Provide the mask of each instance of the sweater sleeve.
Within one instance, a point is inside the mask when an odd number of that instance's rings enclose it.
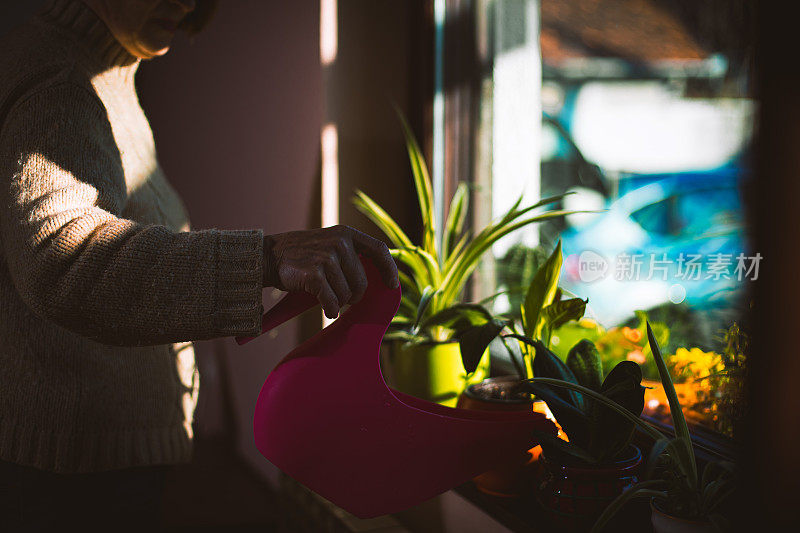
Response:
[[[18,293],[31,309],[62,327],[109,345],[148,345],[259,332],[263,260],[263,235],[261,231],[208,231],[176,232],[163,226],[139,224],[121,217],[127,194],[122,163],[105,110],[96,95],[76,84],[64,82],[41,89],[13,106],[0,130],[0,237],[4,257]]]

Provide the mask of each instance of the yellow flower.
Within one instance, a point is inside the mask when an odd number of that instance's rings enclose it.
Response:
[[[698,348],[678,348],[675,355],[669,357],[669,363],[673,366],[675,375],[683,375],[694,380],[704,378],[712,374],[724,370],[724,364],[720,355],[714,352],[704,352]]]

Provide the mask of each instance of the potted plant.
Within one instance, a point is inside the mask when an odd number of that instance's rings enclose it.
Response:
[[[639,427],[655,441],[649,454],[643,480],[631,486],[611,503],[600,516],[592,528],[592,532],[600,532],[612,517],[629,501],[636,498],[645,498],[651,501],[651,519],[656,533],[681,532],[698,533],[725,529],[725,519],[718,511],[720,504],[735,491],[735,470],[729,462],[710,462],[700,474],[698,470],[690,433],[670,375],[651,327],[647,324],[648,342],[668,398],[675,434],[675,438],[668,438],[617,402],[591,389],[567,380],[537,377],[529,381],[532,385],[543,384],[580,393],[596,401]]]
[[[715,530],[722,531],[727,530],[727,523],[723,515],[718,512],[719,507],[735,489],[736,472],[733,464],[724,461],[708,462],[700,475],[698,471],[691,435],[669,372],[651,328],[648,323],[648,337],[653,356],[658,367],[663,387],[666,393],[676,438],[668,439],[661,435],[656,441],[649,455],[645,479],[630,488],[609,506],[596,523],[593,531],[600,531],[611,517],[626,503],[635,498],[646,498],[650,500],[652,512],[651,518],[655,533],[707,533]]]
[[[466,326],[481,325],[491,320],[491,315],[479,305],[461,303],[462,289],[484,253],[501,238],[522,227],[562,215],[567,212],[551,210],[532,214],[536,210],[558,201],[563,195],[544,199],[531,206],[521,207],[522,197],[499,219],[473,235],[466,228],[466,216],[468,208],[468,187],[462,182],[452,197],[442,237],[437,238],[431,184],[426,164],[418,144],[402,114],[398,113],[404,134],[418,200],[423,229],[421,243],[415,244],[386,211],[362,191],[357,190],[353,201],[356,208],[367,216],[391,240],[393,257],[399,262],[403,298],[386,340],[401,340],[401,349],[393,351],[392,380],[394,386],[406,393],[452,406],[465,385],[482,381],[488,372],[488,356],[484,352],[473,370],[464,367],[456,334]]]
[[[544,405],[532,396],[524,381],[532,374],[530,346],[517,339],[528,339],[521,331],[550,338],[550,332],[569,320],[582,318],[585,309],[586,301],[576,298],[562,300],[558,284],[562,260],[561,248],[559,243],[533,276],[521,305],[522,326],[518,328],[514,321],[505,316],[487,317],[484,323],[467,326],[458,333],[462,357],[467,370],[474,368],[489,345],[496,339],[504,345],[517,371],[517,376],[504,376],[487,379],[480,383],[469,385],[459,397],[458,407],[470,409],[515,411],[520,410],[546,412]],[[507,464],[474,478],[475,484],[482,491],[495,495],[516,496],[528,491],[541,447],[536,446],[516,458],[510,458]]]
[[[543,477],[538,491],[539,500],[550,513],[555,525],[568,529],[584,529],[591,525],[609,504],[629,487],[637,483],[642,459],[641,451],[631,443],[635,427],[633,423],[601,405],[592,398],[573,390],[554,388],[541,380],[557,380],[579,386],[613,401],[634,416],[639,417],[644,406],[644,389],[641,385],[642,375],[639,365],[630,361],[622,361],[612,369],[604,379],[600,355],[592,342],[584,339],[576,344],[569,352],[565,363],[538,340],[523,338],[536,352],[533,362],[535,379],[526,383],[529,391],[545,402],[566,434],[568,441],[542,433],[535,434],[543,449]]]

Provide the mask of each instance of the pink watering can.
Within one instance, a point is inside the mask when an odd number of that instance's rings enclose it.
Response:
[[[333,323],[289,353],[267,377],[257,401],[254,420],[255,444],[262,455],[291,477],[357,517],[367,518],[403,510],[448,490],[516,457],[536,444],[531,431],[537,429],[556,433],[555,426],[538,412],[496,412],[455,409],[418,399],[388,388],[381,374],[378,348],[401,300],[401,290],[386,288],[372,262],[362,259],[369,283],[365,295]],[[262,334],[318,304],[316,299],[305,293],[289,293],[263,316]],[[236,338],[241,345],[252,338]]]

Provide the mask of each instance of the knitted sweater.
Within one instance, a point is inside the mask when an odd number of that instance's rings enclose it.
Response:
[[[79,0],[54,0],[34,19],[0,40],[0,459],[58,472],[84,472],[187,461],[191,453],[191,419],[197,395],[198,380],[190,345],[176,349],[172,343],[257,332],[260,324],[263,254],[262,231],[189,231],[185,210],[158,165],[152,134],[135,92],[134,77],[139,62],[123,50],[100,19]]]

